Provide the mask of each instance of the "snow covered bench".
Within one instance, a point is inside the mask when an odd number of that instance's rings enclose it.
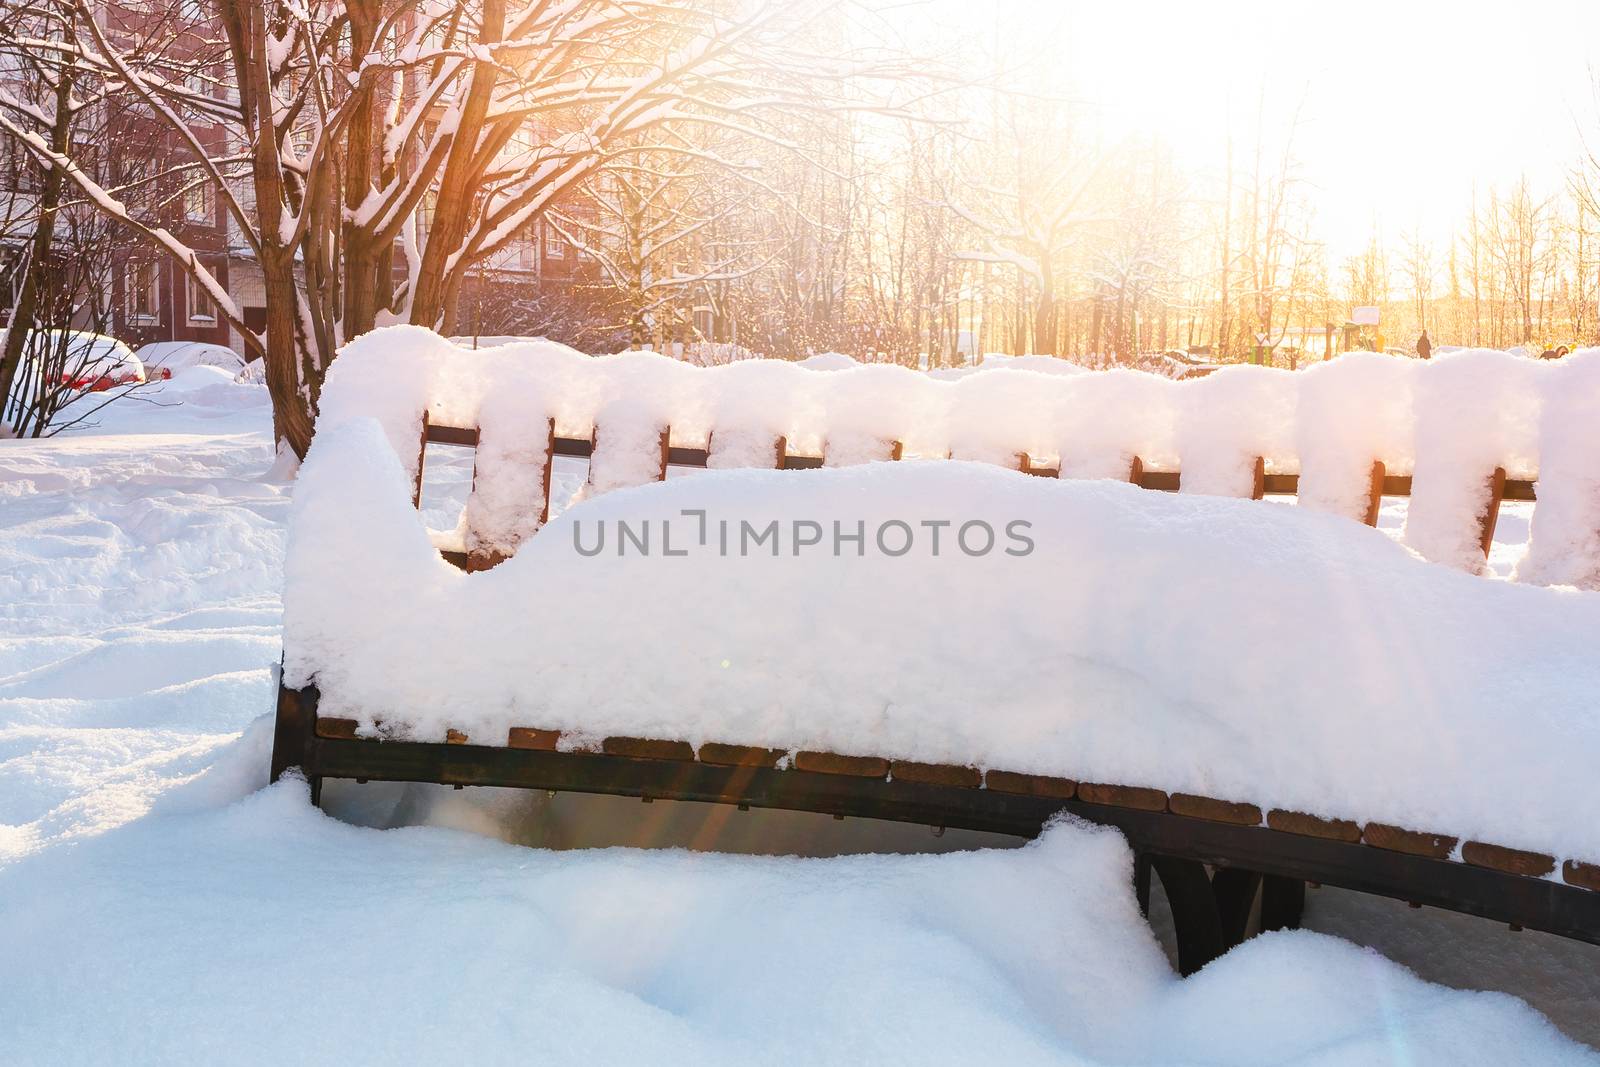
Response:
[[[1179,385],[1128,373],[1054,378],[1008,370],[943,384],[884,367],[829,375],[771,363],[698,371],[645,355],[591,360],[550,345],[462,354],[424,333],[402,330],[369,335],[341,356],[324,392],[318,437],[299,479],[286,573],[285,658],[272,773],[299,765],[314,789],[327,777],[527,787],[785,808],[1031,835],[1059,811],[1120,827],[1162,880],[1178,914],[1182,965],[1192,971],[1238,938],[1259,891],[1264,925],[1293,925],[1305,881],[1339,884],[1600,942],[1600,828],[1591,814],[1600,735],[1599,597],[1473,579],[1426,563],[1348,519],[1369,517],[1377,462],[1392,463],[1438,524],[1407,531],[1476,556],[1500,469],[1531,476],[1526,433],[1482,440],[1515,392],[1481,404],[1441,388],[1455,423],[1482,412],[1468,456],[1409,458],[1387,434],[1395,415],[1362,389],[1335,403],[1311,375],[1243,379],[1242,392],[1181,393],[1229,375]],[[475,446],[476,473],[448,566],[414,514],[422,470],[419,439]],[[1568,534],[1541,565],[1583,574],[1592,501],[1566,490],[1555,526]],[[779,529],[751,554],[665,531],[688,515]],[[1237,432],[1287,381],[1295,388],[1293,448]],[[932,521],[953,537],[976,521],[999,535],[988,551],[881,541]],[[588,460],[584,504],[551,519],[552,464],[561,455]],[[809,525],[861,521],[866,536],[818,551]],[[1276,487],[1296,490],[1305,509],[1267,508],[1208,495],[1259,496]],[[743,469],[734,475],[666,480],[672,465]],[[580,525],[614,531],[603,552],[589,553]],[[1315,424],[1337,439],[1325,455],[1303,430]],[[924,455],[984,463],[872,463]],[[1181,490],[1177,496],[1138,493],[1125,482]],[[1171,426],[1151,429],[1151,407],[1168,411]],[[851,466],[802,476],[777,469]],[[1581,484],[1586,467],[1554,464]]]
[[[1540,501],[1515,580],[1600,589],[1600,430],[1591,413],[1600,402],[1600,351],[1584,351],[1556,365],[1489,351],[1456,353],[1427,363],[1356,352],[1298,373],[1241,365],[1183,383],[1132,371],[1053,374],[998,369],[947,382],[891,365],[827,372],[771,360],[702,369],[644,352],[594,359],[543,341],[466,351],[422,330],[400,327],[374,332],[349,346],[331,379],[319,426],[376,416],[419,488],[423,473],[418,439],[478,445],[479,473],[451,558],[481,567],[507,557],[548,519],[549,480],[543,471],[553,456],[592,457],[589,495],[659,478],[666,464],[694,466],[843,466],[892,457],[981,460],[1046,476],[1130,480],[1147,488],[1232,497],[1294,496],[1299,505],[1373,524],[1383,497],[1409,497],[1403,541],[1427,559],[1483,574],[1501,500]]]

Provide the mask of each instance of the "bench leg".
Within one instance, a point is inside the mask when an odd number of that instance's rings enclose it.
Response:
[[[1305,901],[1305,884],[1302,880],[1269,875],[1236,868],[1217,868],[1212,879],[1225,941],[1230,947],[1244,941],[1259,896],[1259,932],[1299,928]]]
[[[1213,873],[1212,884],[1221,922],[1224,941],[1231,948],[1245,939],[1258,892],[1262,884],[1262,877],[1259,873],[1240,868],[1220,867]]]
[[[1300,928],[1305,902],[1306,884],[1303,880],[1276,876],[1266,876],[1262,882],[1260,928],[1263,932],[1275,930]]]
[[[1177,941],[1179,970],[1182,975],[1189,976],[1223,954],[1229,946],[1225,940],[1222,919],[1213,885],[1204,865],[1198,861],[1153,855],[1150,865],[1160,879],[1171,909]]]
[[[1135,853],[1134,862],[1134,886],[1136,898],[1141,915],[1148,919],[1149,915],[1151,884],[1151,859],[1149,855],[1144,853]]]
[[[311,740],[314,735],[316,712],[316,690],[295,690],[279,684],[270,777],[274,783],[291,767],[305,767]],[[320,797],[320,777],[309,776],[314,804]]]

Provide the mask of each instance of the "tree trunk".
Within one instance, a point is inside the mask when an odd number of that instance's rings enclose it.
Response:
[[[315,392],[310,384],[302,381],[301,353],[297,344],[299,295],[292,256],[282,255],[262,263],[267,320],[265,364],[266,382],[272,402],[275,440],[288,445],[300,458],[305,456],[313,436]]]
[[[1035,350],[1038,354],[1051,355],[1056,354],[1057,345],[1056,328],[1056,311],[1053,273],[1049,261],[1049,252],[1047,249],[1041,259],[1042,266],[1040,299],[1035,316]]]
[[[1111,333],[1112,353],[1117,362],[1122,362],[1128,354],[1128,341],[1129,333],[1125,330],[1126,312],[1126,287],[1119,287],[1114,312],[1113,325]]]
[[[419,272],[414,283],[410,322],[433,329],[439,329],[450,309],[451,288],[459,285],[460,275],[470,264],[461,261],[451,264],[462,252],[481,167],[473,164],[479,137],[500,72],[493,59],[478,59],[442,173],[432,225],[422,255]],[[502,40],[506,9],[506,0],[484,0],[478,44],[486,47]]]
[[[61,167],[51,166],[45,170],[27,264],[0,355],[0,417],[9,409],[13,387],[36,311],[42,274],[48,269],[64,178]],[[72,80],[68,65],[63,64],[58,73],[55,97],[55,111],[51,131],[51,149],[59,157],[68,151],[73,114],[71,100]],[[69,33],[68,42],[76,40]]]

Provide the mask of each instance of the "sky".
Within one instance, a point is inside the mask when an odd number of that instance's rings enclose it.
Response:
[[[884,17],[905,27],[908,37],[998,50],[1013,61],[1029,48],[1052,80],[1093,104],[1111,134],[1161,135],[1201,172],[1221,172],[1229,122],[1236,131],[1236,152],[1253,139],[1256,106],[1264,88],[1271,127],[1286,131],[1296,106],[1302,116],[1294,137],[1302,177],[1313,186],[1319,232],[1336,258],[1363,248],[1375,224],[1390,243],[1413,230],[1438,241],[1469,208],[1474,189],[1511,184],[1523,173],[1539,189],[1554,190],[1583,150],[1582,123],[1600,148],[1593,75],[1600,67],[1600,0],[1533,0],[1521,3],[1387,1],[1171,2],[1164,0],[931,0],[894,7]]]

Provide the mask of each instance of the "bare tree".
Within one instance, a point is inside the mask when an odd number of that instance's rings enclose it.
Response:
[[[74,8],[67,0],[32,0],[15,8],[0,28],[0,143],[7,166],[0,179],[0,235],[18,242],[18,256],[3,266],[11,313],[0,346],[0,425],[12,436],[43,437],[84,421],[105,405],[130,393],[127,387],[90,398],[82,395],[119,380],[124,369],[116,344],[98,335],[109,332],[112,265],[118,251],[126,246],[127,234],[117,219],[83,202],[63,170],[41,161],[40,153],[75,156],[79,169],[101,187],[117,187],[130,201],[152,204],[173,193],[149,180],[150,143],[102,81],[76,63]],[[57,49],[35,47],[38,41],[59,41]]]
[[[1010,99],[991,135],[992,140],[949,201],[949,207],[967,223],[977,239],[974,247],[958,254],[965,261],[1004,264],[1014,269],[1033,297],[1032,350],[1045,354],[1057,353],[1058,301],[1062,295],[1063,258],[1103,215],[1096,208],[1092,195],[1105,170],[1108,154],[1074,139],[1070,106],[1062,102]]]
[[[1535,335],[1535,307],[1542,299],[1542,281],[1549,264],[1551,249],[1549,234],[1551,200],[1535,198],[1525,175],[1508,194],[1491,193],[1489,210],[1488,251],[1505,287],[1507,297],[1518,317],[1516,339],[1520,344],[1532,341]]]
[[[1413,229],[1402,241],[1401,271],[1409,288],[1414,309],[1417,329],[1426,331],[1430,324],[1429,312],[1437,270],[1433,245],[1423,237],[1419,230]]]
[[[214,188],[239,242],[260,265],[266,290],[267,330],[259,336],[193,250],[89,176],[69,148],[29,142],[38,160],[167,255],[207,293],[253,353],[264,355],[277,435],[298,453],[307,447],[322,377],[343,340],[387,321],[406,321],[452,331],[457,298],[475,268],[513,240],[570,190],[605,167],[614,149],[635,146],[664,129],[700,126],[773,138],[773,115],[838,108],[877,59],[808,53],[798,45],[829,13],[831,4],[761,2],[736,8],[710,0],[471,0],[443,6],[404,0],[292,3],[283,0],[212,0],[198,21],[169,18],[181,0],[121,9],[117,20],[101,20],[94,0],[62,0],[71,6],[70,28],[31,45],[35,53],[66,55],[77,72],[137,101],[183,150],[182,167]],[[208,82],[231,88],[226,98],[204,91]]]
[[[1101,226],[1092,244],[1090,276],[1099,291],[1111,294],[1110,352],[1122,361],[1146,347],[1135,328],[1152,297],[1160,307],[1164,333],[1166,307],[1177,299],[1173,291],[1179,277],[1179,255],[1185,242],[1181,213],[1184,190],[1168,159],[1154,149],[1127,157],[1119,167],[1115,186],[1120,192],[1109,223]]]
[[[686,138],[682,147],[668,151],[649,146],[615,152],[607,168],[584,182],[580,194],[546,215],[546,222],[582,255],[596,262],[611,306],[632,345],[662,341],[669,332],[675,340],[714,340],[712,323],[722,311],[718,298],[726,286],[760,271],[773,257],[766,237],[751,223],[764,205],[781,198],[762,182],[755,164],[741,165],[713,151],[692,149]],[[708,321],[697,325],[694,309],[703,307]]]
[[[69,49],[76,41],[71,9],[47,2],[13,11],[0,29],[0,69],[13,76],[0,85],[0,134],[18,168],[15,178],[4,191],[7,213],[17,221],[7,229],[26,230],[26,249],[16,269],[10,326],[0,346],[0,400],[10,403],[32,329],[40,325],[41,295],[52,259],[65,178],[59,168],[37,166],[27,149],[38,144],[59,155],[68,152],[73,132],[94,101],[74,95],[76,65],[49,51],[36,53],[20,45],[33,35],[57,35]]]

